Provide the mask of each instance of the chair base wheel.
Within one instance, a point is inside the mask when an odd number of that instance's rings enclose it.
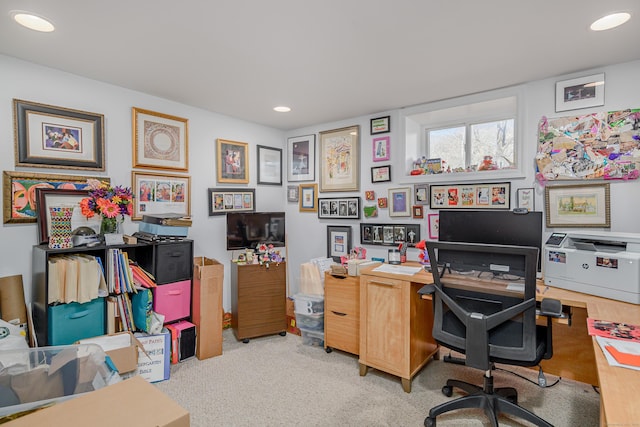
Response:
[[[425,417],[424,426],[427,427],[435,427],[436,425],[436,420],[435,418],[427,417],[426,419]]]
[[[446,385],[442,387],[442,393],[447,397],[451,397],[453,392],[453,390],[451,386],[446,386]]]

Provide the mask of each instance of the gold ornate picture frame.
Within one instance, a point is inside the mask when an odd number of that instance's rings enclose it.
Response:
[[[188,171],[188,119],[134,107],[132,111],[133,135],[133,168],[139,168],[165,170]]]

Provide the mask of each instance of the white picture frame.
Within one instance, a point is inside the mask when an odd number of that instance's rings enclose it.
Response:
[[[601,73],[592,75],[556,82],[556,106],[555,111],[559,112],[601,106],[605,103],[604,99],[605,77],[604,73]]]

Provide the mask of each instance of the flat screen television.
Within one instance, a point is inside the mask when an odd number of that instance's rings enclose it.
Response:
[[[237,213],[226,213],[226,234],[227,250],[234,250],[250,248],[255,248],[258,243],[270,243],[277,247],[285,246],[285,212],[237,212]]]
[[[542,212],[529,212],[525,214],[518,214],[511,211],[447,210],[441,210],[439,216],[439,241],[448,242],[463,242],[523,246],[532,246],[538,248],[537,272],[541,272],[542,246]]]

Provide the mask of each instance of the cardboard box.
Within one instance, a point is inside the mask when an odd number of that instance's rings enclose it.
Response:
[[[100,345],[105,352],[114,364],[119,373],[122,374],[134,371],[138,366],[138,348],[144,349],[142,345],[131,332],[121,332],[117,333],[79,340],[78,344],[85,344],[92,343]]]
[[[360,271],[362,268],[370,266],[377,262],[371,260],[357,259],[349,260],[347,262],[348,276],[360,276]]]
[[[204,257],[194,257],[192,322],[196,325],[196,357],[202,360],[222,354],[223,307],[222,302],[224,271],[224,265],[215,260]]]
[[[302,331],[297,327],[295,313],[294,301],[291,297],[287,297],[286,304],[286,312],[287,328],[287,332],[300,336]]]
[[[102,427],[125,426],[150,427],[190,427],[190,416],[188,411],[179,405],[165,394],[139,377],[134,377],[38,411],[9,422],[4,425],[11,427],[27,427],[38,426],[61,427]]]
[[[154,335],[150,335],[142,333],[136,333],[135,336],[142,345],[144,350],[138,349],[138,364],[136,374],[150,382],[156,382],[169,379],[170,375],[171,340],[169,331],[164,328],[161,334]]]

